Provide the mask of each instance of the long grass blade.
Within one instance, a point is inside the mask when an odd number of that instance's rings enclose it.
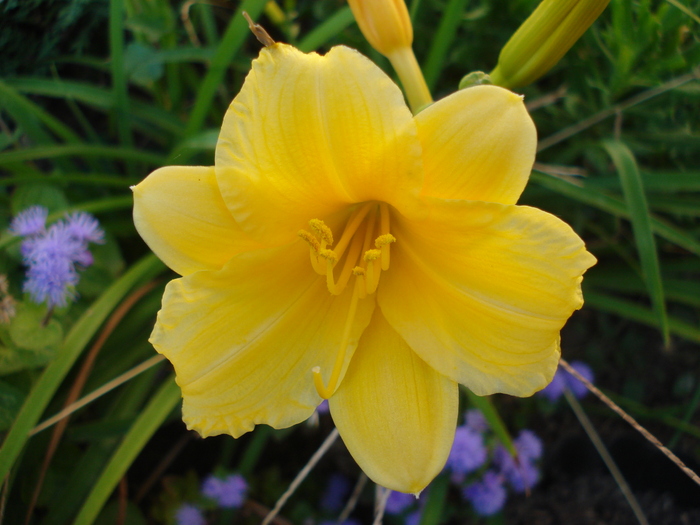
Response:
[[[181,398],[181,393],[172,375],[158,390],[138,417],[101,475],[74,521],[74,525],[89,525],[93,523],[107,500],[133,461],[151,437],[177,405]]]
[[[223,79],[228,66],[249,34],[247,23],[240,13],[245,10],[254,21],[264,9],[267,0],[244,0],[229,25],[219,44],[208,71],[198,90],[194,106],[185,130],[185,135],[190,136],[198,132],[204,123],[205,119],[217,90]]]
[[[102,295],[78,320],[66,337],[59,350],[55,359],[46,368],[32,389],[15,420],[0,450],[0,480],[5,478],[24,447],[30,432],[36,425],[45,409],[73,364],[109,314],[131,289],[137,284],[151,279],[166,268],[154,255],[148,255],[137,263],[108,289]]]
[[[433,90],[446,61],[445,59],[456,34],[458,26],[462,22],[463,14],[467,6],[468,0],[450,0],[444,12],[438,29],[433,40],[428,56],[423,69],[426,82],[431,91]]]
[[[632,153],[624,143],[617,141],[607,141],[602,144],[612,159],[620,178],[626,202],[630,213],[634,237],[647,289],[657,316],[666,347],[670,346],[670,337],[663,284],[657,250],[651,223],[650,214],[643,185],[636,161]]]
[[[299,49],[304,52],[310,52],[316,50],[337,35],[347,27],[351,25],[354,19],[350,8],[346,6],[337,11],[330,17],[305,36],[298,45]]]

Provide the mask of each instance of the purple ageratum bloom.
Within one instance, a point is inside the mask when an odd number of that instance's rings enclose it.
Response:
[[[241,475],[237,474],[233,474],[222,479],[214,476],[210,476],[204,480],[201,491],[204,496],[216,501],[221,508],[238,508],[242,505],[246,498],[248,487],[247,483]]]
[[[27,279],[24,284],[24,291],[30,294],[33,301],[37,303],[47,302],[49,307],[64,306],[74,297],[70,290],[78,283],[77,267],[88,267],[94,262],[88,247],[88,242],[103,242],[104,235],[97,221],[88,214],[81,212],[72,214],[65,219],[54,224],[47,230],[45,229],[46,209],[42,207],[32,207],[19,214],[12,223],[11,230],[25,236],[21,246],[24,264],[28,266]]]
[[[32,206],[19,213],[12,221],[9,230],[13,235],[26,236],[38,235],[44,232],[46,222],[48,215],[48,209],[42,206]]]
[[[317,406],[316,411],[320,414],[325,414],[329,412],[329,407],[328,400],[324,400]]]
[[[548,398],[550,402],[554,402],[562,396],[566,388],[570,389],[574,396],[580,399],[586,395],[588,391],[584,384],[560,367],[557,371],[551,383],[539,393]],[[591,383],[594,379],[594,375],[591,368],[587,364],[580,361],[572,361],[570,366]]]
[[[176,525],[205,525],[206,521],[201,511],[194,505],[185,503],[175,512],[175,521]]]
[[[494,514],[501,510],[505,503],[507,494],[503,482],[503,478],[497,473],[493,471],[487,471],[484,475],[481,481],[476,482],[464,488],[463,495],[466,499],[470,501],[476,513],[483,516],[489,516]]]
[[[83,243],[104,243],[104,232],[100,227],[98,221],[90,214],[83,212],[76,212],[66,216],[66,227],[70,235]]]
[[[346,499],[349,495],[351,488],[350,482],[347,477],[340,474],[334,473],[329,477],[326,488],[322,496],[320,503],[320,507],[328,511],[338,511],[344,507]]]
[[[388,514],[396,515],[401,513],[417,501],[415,495],[392,491],[387,500],[385,511]]]
[[[61,307],[66,306],[68,299],[75,297],[70,289],[77,284],[79,278],[73,265],[68,260],[61,258],[46,258],[31,264],[26,274],[27,278],[22,289],[28,294],[35,303],[40,304],[46,301],[49,307],[57,306]]]
[[[520,454],[516,460],[504,446],[500,445],[494,451],[493,457],[494,462],[503,478],[507,481],[513,490],[518,493],[522,493],[534,487],[539,480],[539,470],[529,457]]]
[[[475,408],[467,410],[465,414],[465,426],[470,428],[476,432],[483,433],[489,429],[489,425],[486,419],[483,414],[480,410]]]
[[[421,510],[417,510],[413,512],[412,512],[405,517],[404,524],[407,525],[419,525],[422,517],[422,508]]]
[[[532,460],[536,460],[541,458],[543,451],[543,447],[542,440],[533,432],[529,430],[522,430],[514,441],[514,445],[519,455],[524,458]]]
[[[456,431],[454,441],[445,466],[450,469],[456,477],[455,481],[460,481],[466,475],[480,468],[487,461],[487,451],[481,434],[466,426],[459,426]]]

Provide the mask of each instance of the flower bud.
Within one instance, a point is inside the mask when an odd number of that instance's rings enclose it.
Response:
[[[404,0],[348,0],[354,16],[364,36],[375,49],[387,57],[398,49],[410,47],[413,39],[413,31],[407,8]]]
[[[493,83],[502,87],[511,88],[526,85],[534,81],[551,69],[573,45],[602,12],[610,0],[543,0],[537,8],[512,36],[501,51],[497,66],[490,74]]]

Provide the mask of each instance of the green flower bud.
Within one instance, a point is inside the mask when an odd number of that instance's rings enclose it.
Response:
[[[511,88],[526,85],[533,82],[553,67],[597,18],[608,4],[610,0],[543,0],[534,12],[519,28],[502,49],[497,66],[490,74],[493,83],[502,87]]]

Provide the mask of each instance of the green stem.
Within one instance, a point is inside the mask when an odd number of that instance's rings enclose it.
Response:
[[[396,71],[404,88],[409,105],[413,113],[417,113],[426,106],[432,103],[432,98],[424,77],[413,51],[411,47],[404,47],[396,50],[387,57]]]

